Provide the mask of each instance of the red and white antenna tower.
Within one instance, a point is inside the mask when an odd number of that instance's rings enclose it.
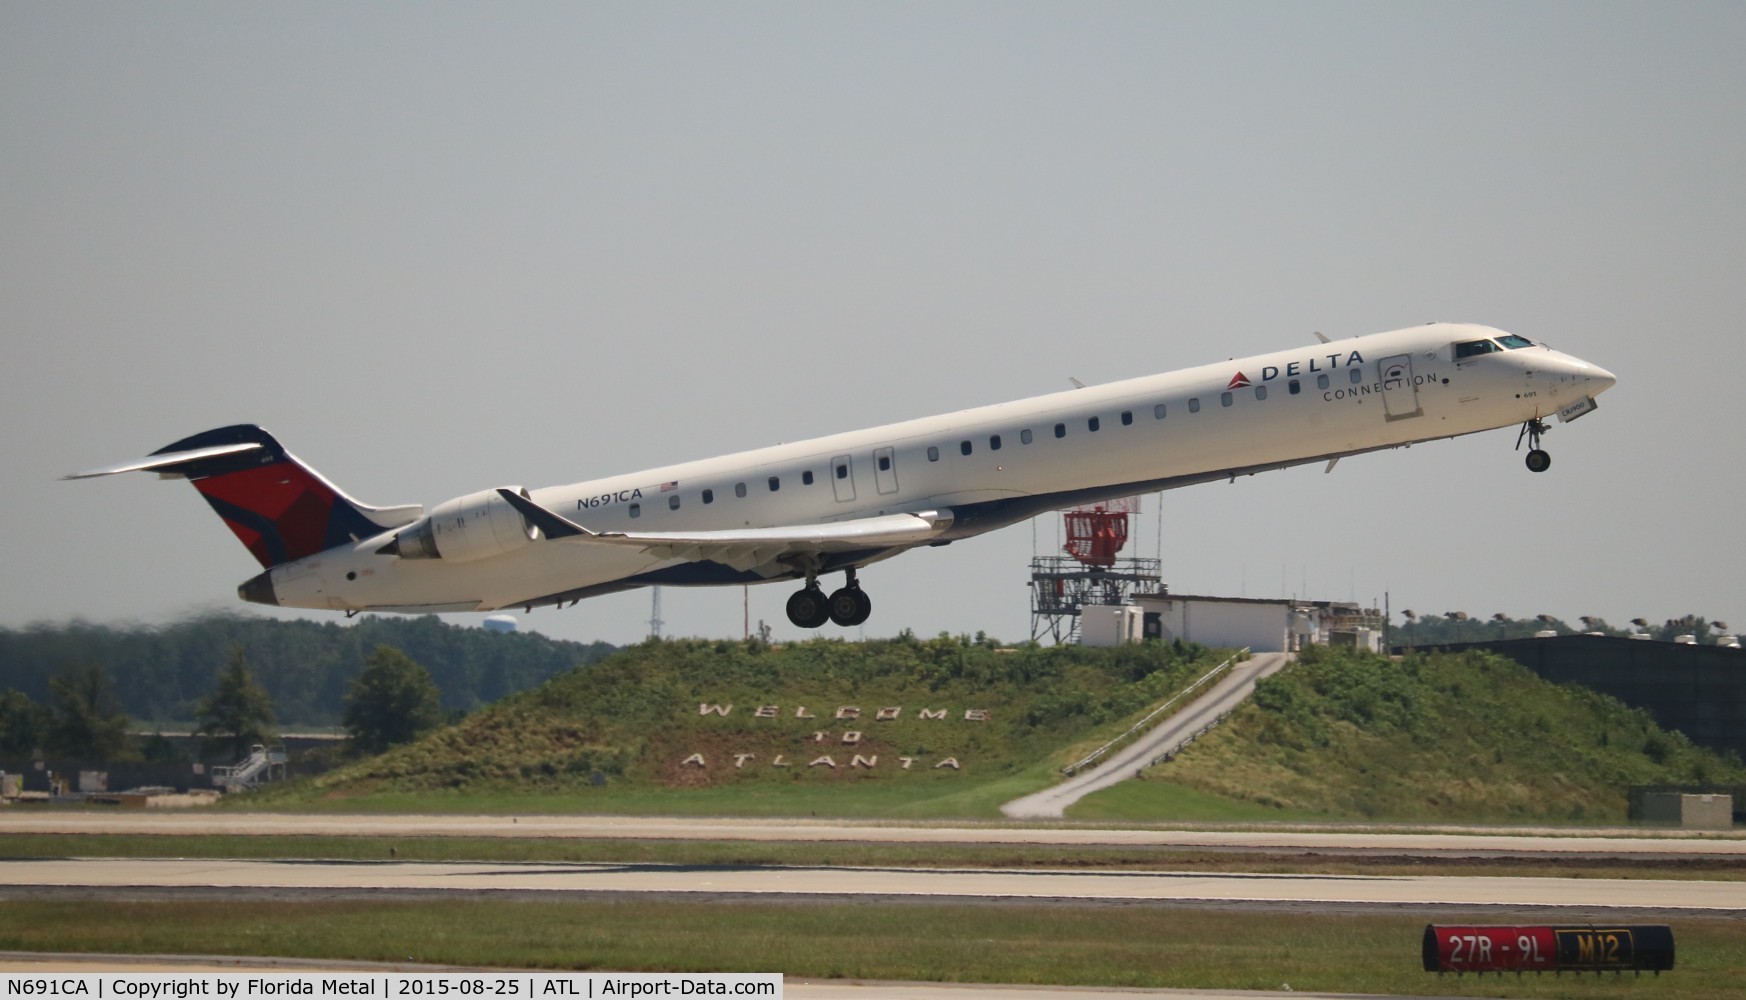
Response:
[[[1131,516],[1140,513],[1140,497],[1130,497],[1077,507],[1062,513],[1066,537],[1063,556],[1034,557],[1032,564],[1032,640],[1048,634],[1058,643],[1078,640],[1080,609],[1085,606],[1120,605],[1135,591],[1160,589],[1159,559],[1131,558],[1119,557],[1129,538]]]
[[[1129,516],[1140,512],[1139,497],[1127,497],[1104,503],[1077,507],[1063,514],[1067,540],[1064,550],[1085,566],[1106,569],[1113,567],[1129,536]]]

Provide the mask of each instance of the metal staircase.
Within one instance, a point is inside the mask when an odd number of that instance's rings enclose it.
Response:
[[[267,781],[284,778],[287,755],[283,745],[268,747],[257,744],[252,747],[250,755],[236,765],[214,767],[212,773],[212,784],[226,792],[255,789]]]

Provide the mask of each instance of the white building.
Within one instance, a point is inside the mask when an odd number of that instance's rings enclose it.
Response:
[[[1211,647],[1248,648],[1255,652],[1295,651],[1305,644],[1346,644],[1380,652],[1382,615],[1353,603],[1159,594],[1135,595],[1131,604],[1119,607],[1084,607],[1081,611],[1081,643],[1096,646],[1117,645],[1145,638],[1167,641],[1178,639]]]

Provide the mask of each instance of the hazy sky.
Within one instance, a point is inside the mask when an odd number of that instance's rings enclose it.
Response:
[[[139,476],[61,483],[59,475],[123,460],[209,427],[254,421],[363,502],[431,504],[493,485],[551,485],[1092,383],[1434,320],[1486,322],[1560,347],[1619,375],[1597,412],[1548,436],[1551,472],[1528,474],[1508,430],[1165,494],[1146,498],[1138,550],[1161,555],[1175,592],[1367,601],[1389,592],[1396,611],[1718,618],[1746,627],[1740,560],[1741,331],[1746,275],[1746,5],[1645,3],[296,3],[0,3],[0,449],[0,625],[64,619],[163,621],[208,607],[244,610],[233,589],[259,568],[188,485]],[[976,632],[1025,637],[1033,530],[1023,527],[876,565],[862,575],[876,608],[864,634]],[[524,615],[523,626],[559,637],[629,642],[647,633],[647,591]],[[663,591],[669,634],[740,635],[741,589]],[[751,616],[792,637],[777,584],[751,589]],[[1039,548],[1054,551],[1058,518],[1035,522]]]

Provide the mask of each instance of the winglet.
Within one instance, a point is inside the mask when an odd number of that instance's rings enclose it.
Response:
[[[1330,339],[1325,335],[1319,331],[1314,331],[1314,335],[1318,340],[1321,343],[1325,344],[1330,342]]]
[[[595,533],[572,522],[522,496],[514,490],[500,488],[496,491],[532,525],[537,528],[549,539],[595,535]]]

